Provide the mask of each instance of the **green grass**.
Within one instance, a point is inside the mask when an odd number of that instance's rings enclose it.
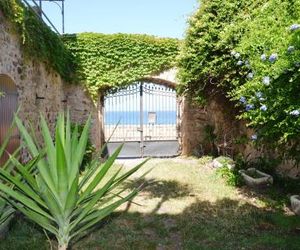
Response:
[[[124,205],[110,217],[98,225],[96,229],[86,237],[73,242],[72,250],[87,249],[97,250],[126,249],[273,249],[300,249],[300,219],[290,213],[279,196],[280,206],[278,206],[277,195],[257,194],[244,188],[238,189],[226,185],[222,179],[216,175],[215,171],[204,165],[209,159],[178,158],[180,159],[158,159],[148,162],[141,173],[137,173],[126,185],[133,188],[144,182],[144,189],[134,200],[131,204]],[[35,226],[19,217],[12,227],[10,232],[5,240],[0,241],[0,249],[51,249],[46,236]],[[153,167],[155,168],[148,175],[138,180],[141,175]]]

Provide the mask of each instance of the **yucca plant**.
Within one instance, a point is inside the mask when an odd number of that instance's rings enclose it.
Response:
[[[15,211],[13,207],[3,198],[0,198],[0,237],[3,237],[8,228],[8,226],[13,217]],[[11,130],[9,132],[0,146],[0,160],[4,153],[9,141]],[[9,161],[7,161],[2,165],[0,165],[1,170],[2,169],[4,169],[7,171],[11,171],[12,169]]]
[[[16,124],[29,151],[37,164],[37,170],[32,172],[28,167],[24,167],[13,155],[10,159],[14,164],[17,172],[21,175],[25,182],[23,182],[5,170],[1,171],[0,178],[4,181],[13,185],[13,188],[8,188],[8,186],[0,183],[0,189],[6,198],[9,197],[9,201],[16,209],[20,210],[23,214],[46,230],[55,235],[58,242],[58,249],[62,250],[67,248],[71,239],[84,233],[126,201],[130,200],[138,193],[139,189],[128,191],[119,187],[125,180],[142,166],[144,162],[131,169],[124,174],[120,173],[121,167],[111,175],[107,176],[109,170],[114,162],[120,151],[121,147],[103,163],[99,163],[98,159],[94,159],[81,177],[79,169],[85,152],[91,121],[90,117],[85,125],[81,135],[78,138],[78,128],[71,132],[71,127],[69,115],[59,114],[57,121],[55,135],[53,140],[50,131],[43,116],[41,116],[40,125],[41,125],[43,142],[42,147],[36,140],[37,136],[31,135],[24,126],[18,117],[15,117]],[[122,196],[125,191],[126,195]]]

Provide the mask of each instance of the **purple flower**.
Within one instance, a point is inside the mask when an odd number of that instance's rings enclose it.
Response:
[[[255,134],[251,136],[251,138],[253,141],[257,140],[257,135]]]
[[[248,60],[247,59],[244,63],[246,67],[250,69],[251,67],[251,66]]]
[[[287,50],[289,52],[287,53],[292,53],[295,49],[295,47],[293,46],[289,46]]]
[[[254,107],[254,105],[252,104],[247,104],[245,110],[246,108],[246,111],[252,110]]]
[[[294,110],[290,112],[290,116],[291,115],[298,117],[300,114],[299,110]]]
[[[237,63],[238,67],[239,66],[243,65],[243,61],[239,60]]]
[[[298,24],[294,24],[290,26],[290,30],[293,31],[300,29],[300,25]]]
[[[261,111],[266,111],[267,110],[267,106],[266,105],[262,105],[260,108]]]
[[[275,53],[271,54],[271,56],[269,57],[269,61],[272,63],[273,63],[278,59],[278,55]]]
[[[255,94],[257,98],[261,98],[262,96],[262,92],[256,92],[256,94]]]
[[[242,96],[239,100],[241,103],[245,104],[247,101],[246,97]]]
[[[251,72],[247,74],[247,78],[249,79],[253,79],[254,75],[255,74]]]
[[[234,55],[236,59],[239,59],[240,57],[240,53],[237,53]]]
[[[267,76],[265,77],[264,77],[262,82],[263,82],[264,85],[269,86],[270,84],[270,78],[271,77]]]
[[[265,54],[262,54],[260,58],[261,58],[262,61],[266,61],[267,57]]]

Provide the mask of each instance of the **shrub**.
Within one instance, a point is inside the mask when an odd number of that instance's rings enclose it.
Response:
[[[0,238],[4,236],[4,234],[8,229],[9,224],[12,219],[14,216],[15,209],[7,202],[5,198],[1,197],[0,200]],[[8,132],[2,143],[2,145],[0,145],[0,159],[1,159],[5,152],[5,150],[8,144],[11,133],[13,129],[11,128]],[[2,165],[0,165],[0,171],[3,169],[8,172],[11,172],[13,169],[9,160]],[[3,183],[1,180],[0,183],[2,182]]]
[[[226,184],[230,186],[240,186],[242,183],[242,179],[240,175],[237,170],[233,169],[229,169],[226,165],[222,167],[218,169],[217,168],[216,174],[221,177],[225,179]]]
[[[77,75],[85,84],[92,95],[96,97],[100,89],[102,91],[112,88],[116,88],[123,87],[127,85],[156,73],[169,69],[175,66],[175,60],[178,54],[180,42],[176,39],[168,38],[159,38],[147,35],[131,34],[109,34],[87,33],[73,34],[63,36],[63,40],[65,45],[73,55],[78,65]]]
[[[212,92],[219,91],[236,103],[237,107],[240,111],[239,119],[245,119],[256,132],[252,137],[256,145],[265,145],[272,150],[278,152],[282,157],[300,161],[299,127],[300,123],[300,75],[299,71],[300,65],[300,0],[263,0],[244,0],[240,1],[234,0],[225,1],[217,0],[203,0],[199,9],[191,18],[186,40],[179,60],[181,85],[181,90],[197,97],[204,97]]]
[[[58,249],[67,249],[70,240],[83,234],[98,222],[111,213],[118,207],[125,202],[131,199],[138,193],[139,189],[135,189],[131,191],[123,196],[124,189],[117,189],[121,183],[141,167],[143,163],[133,168],[124,174],[120,174],[121,168],[107,178],[107,174],[122,147],[119,147],[114,154],[103,163],[99,163],[97,159],[92,161],[88,170],[80,177],[79,170],[85,153],[91,121],[89,118],[78,140],[78,130],[76,129],[71,133],[71,123],[68,115],[66,121],[64,115],[60,114],[57,120],[54,143],[44,117],[41,117],[41,125],[43,138],[45,147],[43,148],[34,140],[35,136],[30,135],[20,120],[16,116],[16,123],[21,134],[23,140],[33,159],[29,165],[23,166],[13,155],[10,160],[15,166],[18,173],[23,177],[24,181],[20,181],[20,179],[5,170],[0,170],[0,178],[6,184],[0,183],[1,196],[9,201],[14,208],[20,211],[27,217],[55,236],[58,242]],[[6,185],[12,185],[10,188]]]

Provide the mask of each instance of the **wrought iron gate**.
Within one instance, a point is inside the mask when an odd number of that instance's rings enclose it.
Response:
[[[123,150],[123,157],[146,156],[169,156],[177,154],[178,148],[177,123],[178,115],[177,108],[176,93],[174,89],[162,85],[158,85],[150,82],[138,82],[130,86],[115,93],[110,94],[105,97],[104,108],[105,106],[104,119],[105,136],[107,140],[111,135],[110,145],[116,145],[125,142],[125,150]],[[132,151],[136,151],[135,156]]]
[[[13,81],[7,76],[0,74],[0,93],[2,93],[0,97],[0,144],[2,144],[6,136],[11,125],[12,125],[14,112],[16,112],[18,103],[18,96],[16,87]],[[20,141],[18,131],[15,127],[13,132],[8,145],[5,151],[11,154],[19,147]],[[5,153],[0,159],[0,166],[8,159],[8,155]]]

